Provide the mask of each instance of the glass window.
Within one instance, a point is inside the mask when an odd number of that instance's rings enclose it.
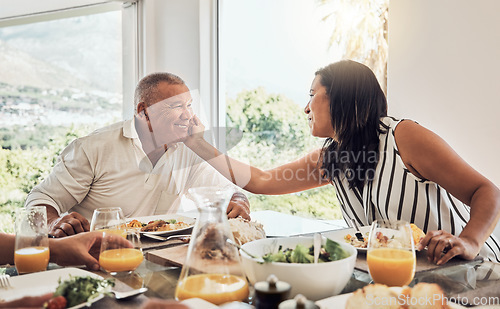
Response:
[[[239,144],[227,137],[226,146],[229,155],[264,169],[271,168],[291,161],[321,146],[324,141],[310,135],[304,108],[308,101],[308,93],[316,70],[333,62],[346,58],[366,63],[373,69],[382,67],[381,80],[385,86],[385,74],[387,50],[386,37],[388,0],[372,1],[353,1],[255,0],[221,0],[219,22],[219,100],[226,111],[226,127],[240,129],[243,133]],[[333,186],[328,185],[323,187],[289,195],[277,196],[250,195],[252,210],[274,210],[303,216],[330,219],[340,219],[341,215]],[[362,44],[354,45],[355,41]],[[373,56],[379,54],[385,57]]]
[[[0,215],[4,215],[24,203],[25,196],[51,169],[57,155],[73,138],[90,133],[95,129],[122,119],[122,34],[121,11],[112,11],[103,13],[66,18],[0,28],[0,125]],[[0,226],[4,226],[5,216],[0,218]]]

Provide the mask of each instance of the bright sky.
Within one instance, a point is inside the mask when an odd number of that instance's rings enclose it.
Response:
[[[226,91],[231,98],[244,89],[252,89],[259,86],[264,86],[268,93],[282,93],[303,107],[307,103],[310,86],[316,70],[332,62],[340,60],[333,48],[328,49],[328,41],[333,30],[329,24],[320,20],[329,12],[324,8],[319,8],[316,0],[223,0],[222,5],[222,20],[220,24],[222,45],[220,58],[225,69]]]

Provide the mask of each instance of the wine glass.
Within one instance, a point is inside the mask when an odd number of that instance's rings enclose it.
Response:
[[[103,232],[99,261],[100,266],[107,272],[113,275],[122,274],[128,274],[135,270],[143,261],[143,253],[141,244],[139,231],[136,229],[124,229],[125,238],[112,230]]]
[[[47,217],[46,208],[43,206],[35,206],[31,207],[18,209],[16,213],[15,226],[15,249],[14,258],[16,269],[19,274],[26,273],[37,272],[46,270],[50,257],[48,236]]]
[[[125,236],[126,223],[124,217],[121,207],[111,207],[109,208],[99,208],[94,210],[90,226],[90,231],[95,231],[97,230],[105,232],[109,232],[113,230],[120,235]]]
[[[409,223],[404,221],[383,221],[377,220],[372,223],[369,235],[367,257],[367,264],[371,278],[376,283],[384,284],[388,286],[401,286],[408,285],[413,279],[415,273],[416,261],[415,250],[411,228]]]

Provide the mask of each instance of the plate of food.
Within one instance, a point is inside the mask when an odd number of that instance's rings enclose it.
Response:
[[[63,297],[67,308],[74,309],[85,307],[101,299],[110,292],[114,282],[91,272],[82,269],[69,267],[65,268],[27,274],[11,277],[11,283],[12,287],[7,290],[0,290],[0,301],[9,301],[21,298],[27,296],[40,296],[49,293],[55,293],[49,302],[54,301],[60,302]]]
[[[365,241],[359,241],[355,235],[356,232],[354,228],[351,228],[322,233],[326,237],[338,242],[350,244],[356,248],[361,252],[366,252],[367,250],[368,239],[370,228],[370,226],[363,226],[359,228]]]
[[[127,219],[127,227],[136,228],[140,229],[141,234],[150,235],[167,235],[180,232],[183,232],[193,227],[196,219],[188,217],[173,214],[171,215],[158,215],[143,217],[131,218]]]
[[[366,252],[368,243],[369,234],[371,226],[361,226],[360,230],[363,236],[364,241],[359,241],[355,235],[356,232],[354,228],[350,228],[323,233],[324,236],[336,241],[339,242],[349,243],[356,248],[361,252]],[[424,232],[414,224],[410,224],[412,231],[415,246],[425,235]],[[377,240],[381,243],[393,241],[394,236],[388,229],[386,233],[381,233],[377,236]]]

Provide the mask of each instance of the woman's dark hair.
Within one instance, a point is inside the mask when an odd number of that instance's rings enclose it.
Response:
[[[328,65],[314,73],[321,77],[320,82],[325,88],[330,101],[331,122],[334,130],[335,138],[327,138],[323,147],[321,159],[322,176],[331,181],[335,178],[346,177],[348,181],[350,189],[358,188],[361,192],[366,181],[373,179],[379,156],[379,134],[382,132],[380,128],[380,118],[387,115],[387,103],[386,98],[373,72],[366,65],[350,60],[345,60]]]

